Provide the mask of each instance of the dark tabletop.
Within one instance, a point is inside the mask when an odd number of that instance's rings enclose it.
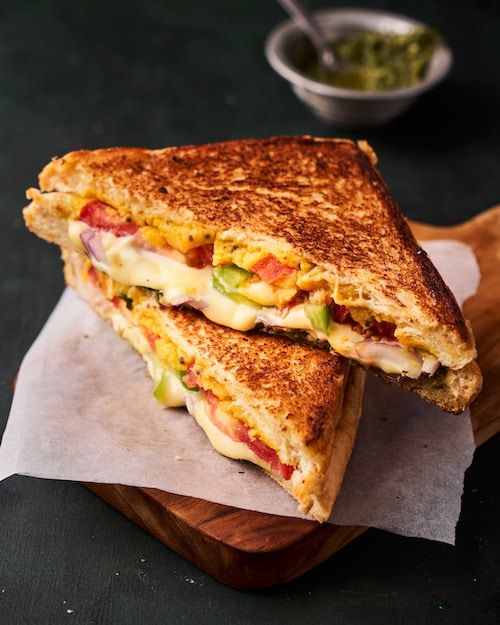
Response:
[[[456,62],[450,78],[396,123],[376,131],[346,133],[316,122],[268,66],[262,53],[265,35],[284,15],[272,0],[55,1],[9,0],[0,5],[0,102],[1,318],[1,416],[6,421],[12,394],[12,383],[23,355],[39,331],[63,289],[58,251],[25,231],[21,217],[25,188],[36,183],[36,175],[49,158],[77,148],[116,145],[164,146],[243,137],[301,133],[366,137],[380,156],[380,169],[407,216],[442,225],[462,221],[500,201],[499,141],[500,137],[500,5],[493,0],[463,2],[424,0],[362,3],[411,15],[440,28],[454,51]],[[15,476],[0,484],[0,624],[16,625],[180,623],[295,624],[491,624],[500,622],[500,500],[498,484],[500,441],[498,436],[478,450],[467,474],[456,547],[370,530],[314,571],[283,587],[261,592],[239,592],[218,583],[183,560],[79,485]]]

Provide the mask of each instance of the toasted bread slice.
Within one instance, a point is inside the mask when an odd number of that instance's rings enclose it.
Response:
[[[193,310],[162,307],[152,296],[137,289],[118,284],[105,275],[97,273],[81,254],[66,250],[63,254],[67,282],[136,349],[143,355],[157,384],[165,384],[165,374],[174,372],[186,385],[176,382],[168,397],[155,396],[165,403],[178,405],[187,401],[189,408],[217,450],[230,457],[247,459],[260,465],[299,502],[301,510],[324,522],[329,517],[352,449],[360,415],[364,375],[359,369],[350,373],[346,361],[322,349],[255,332],[245,334],[215,325]],[[179,387],[181,394],[180,401],[176,402]],[[189,390],[196,385],[199,390]]]
[[[478,395],[481,389],[482,379],[479,367],[476,361],[472,361],[459,370],[444,369],[432,379],[426,378],[415,380],[408,378],[396,378],[384,374],[380,374],[385,380],[414,392],[427,401],[436,405],[448,412],[457,414],[461,413],[470,400]]]
[[[203,300],[210,296],[216,303],[203,307],[203,314],[219,323],[247,331],[259,323],[287,330],[304,329],[312,338],[327,341],[336,352],[401,379],[412,378],[406,385],[444,408],[452,404],[460,411],[476,396],[482,382],[478,367],[469,366],[464,376],[472,380],[449,402],[445,392],[429,394],[427,381],[439,367],[457,372],[447,378],[462,386],[460,371],[476,357],[473,335],[449,289],[416,241],[374,165],[377,158],[366,142],[305,137],[280,137],[262,140],[248,140],[157,150],[126,148],[74,152],[51,162],[40,175],[40,190],[30,189],[27,196],[33,201],[24,213],[28,227],[47,240],[83,251],[78,232],[68,235],[68,222],[81,222],[81,209],[96,199],[113,208],[119,219],[130,221],[152,250],[174,249],[189,261],[191,253],[213,244],[212,264],[217,268],[231,266],[245,270],[241,285],[231,286],[226,308],[218,303],[227,284],[216,294],[211,281],[202,293],[183,295]],[[167,283],[155,282],[165,304],[179,303]],[[123,271],[97,263],[97,267],[127,283]],[[308,311],[303,299],[323,308],[323,318]],[[230,296],[240,297],[239,310]],[[261,304],[260,312],[247,303]],[[150,284],[142,275],[142,287]]]

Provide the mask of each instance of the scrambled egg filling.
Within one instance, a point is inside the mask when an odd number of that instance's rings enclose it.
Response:
[[[138,219],[136,223],[142,236],[146,241],[159,248],[172,247],[183,253],[201,245],[212,244],[215,239],[215,231],[211,231],[202,225],[191,224],[187,226],[156,216],[143,216]],[[115,202],[109,202],[106,197],[97,198],[93,196],[85,197],[68,193],[64,197],[65,204],[64,208],[68,213],[68,217],[73,220],[78,220],[83,207],[91,201],[99,200],[113,207],[124,220],[131,217],[128,207],[121,207]]]
[[[152,349],[164,367],[169,367],[175,371],[186,371],[193,362],[193,358],[182,352],[178,346],[167,337],[161,325],[156,308],[151,308],[146,305],[150,297],[148,293],[134,286],[130,287],[115,281],[105,274],[94,270],[91,262],[87,259],[82,271],[83,279],[93,281],[97,279],[99,287],[110,301],[112,301],[133,324],[141,329],[150,343]],[[152,346],[154,341],[154,351]]]
[[[236,289],[242,295],[264,306],[286,307],[302,291],[315,292],[315,297],[325,303],[335,289],[337,303],[342,304],[344,299],[351,299],[345,288],[339,288],[333,275],[306,261],[301,261],[292,251],[283,249],[268,241],[239,240],[201,225],[191,223],[187,225],[176,223],[159,216],[145,216],[135,219],[140,235],[146,242],[159,249],[173,248],[184,254],[195,248],[205,245],[213,245],[213,266],[235,265],[250,272],[255,265],[271,253],[280,263],[293,268],[293,272],[271,284],[263,281],[255,274]],[[66,194],[67,208],[71,220],[78,220],[82,207],[97,198]],[[113,204],[122,219],[129,217],[129,209]],[[356,320],[362,322],[367,316],[366,311],[357,311]],[[106,202],[106,197],[99,200]]]
[[[215,239],[213,261],[213,265],[222,265],[234,263],[242,268],[250,271],[252,267],[270,253],[274,256],[282,263],[291,267],[298,268],[299,262],[297,258],[292,252],[281,249],[269,242],[253,242],[246,239],[242,242],[219,234]]]
[[[298,258],[293,252],[266,240],[253,241],[229,232],[217,232],[203,225],[174,223],[159,216],[138,216],[135,221],[142,239],[161,251],[173,248],[182,254],[204,245],[213,245],[212,267],[235,266],[249,272],[248,276],[233,288],[230,294],[224,293],[234,301],[229,302],[224,298],[230,308],[235,308],[235,303],[266,307],[264,311],[274,307],[283,311],[305,300],[328,306],[332,303],[347,307],[352,318],[364,331],[377,322],[395,323],[395,319],[381,318],[366,307],[363,294],[351,285],[341,284],[337,275]],[[292,271],[272,282],[263,281],[253,270],[256,264],[266,258],[269,254]],[[67,194],[67,207],[71,220],[78,221],[83,205],[96,199]],[[396,328],[395,337],[405,348],[426,350],[426,346],[416,343],[416,337],[399,336]],[[238,320],[238,329],[246,330],[256,323],[248,319],[256,317],[250,307],[245,313],[245,321]],[[130,220],[130,210],[116,205],[114,206],[121,218]],[[221,316],[216,322],[233,327],[237,326]],[[211,307],[205,309],[205,315],[212,320]],[[244,306],[239,305],[239,311],[243,311]],[[106,202],[106,197],[99,200]],[[217,295],[212,293],[212,300]],[[200,288],[195,285],[192,290]]]
[[[166,221],[160,217],[154,217],[146,220],[147,225],[141,227],[140,232],[144,239],[159,248],[170,246],[184,253],[199,246],[213,243],[215,239],[215,232],[212,232],[200,225],[190,224],[188,228],[184,225]]]

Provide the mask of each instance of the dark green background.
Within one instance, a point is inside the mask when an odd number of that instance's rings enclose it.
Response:
[[[262,52],[265,35],[284,15],[272,0],[247,0],[79,2],[5,1],[0,6],[0,178],[1,354],[1,417],[6,419],[11,399],[11,385],[21,360],[64,288],[57,250],[24,231],[21,216],[24,188],[36,183],[36,174],[51,156],[77,148],[116,145],[163,146],[251,136],[304,133],[368,138],[380,156],[380,168],[405,213],[412,218],[441,224],[462,221],[499,201],[500,17],[498,2],[414,1],[363,3],[412,15],[441,29],[455,53],[455,66],[449,79],[397,122],[378,131],[345,133],[328,127],[313,119],[266,63]],[[281,588],[260,592],[239,592],[219,584],[158,543],[77,484],[12,477],[0,485],[0,624],[56,625],[60,623],[131,624],[188,623],[289,624],[494,624],[500,621],[500,504],[498,484],[500,441],[498,437],[479,450],[468,473],[456,548],[371,530],[313,572]]]

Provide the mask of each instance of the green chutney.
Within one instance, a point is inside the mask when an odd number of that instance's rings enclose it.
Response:
[[[306,59],[301,68],[304,73],[315,80],[338,87],[359,90],[384,91],[408,87],[416,84],[423,79],[431,57],[441,41],[439,33],[430,29],[419,29],[406,34],[394,34],[375,32],[361,32],[331,43],[332,49],[342,63],[342,67],[337,71],[327,75],[322,72],[315,55],[306,55]]]

